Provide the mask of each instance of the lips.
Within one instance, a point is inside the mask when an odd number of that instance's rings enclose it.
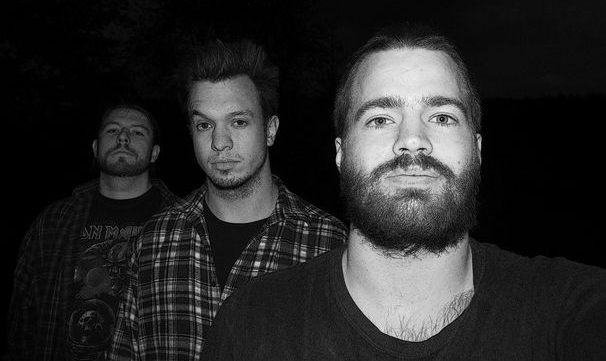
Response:
[[[404,173],[395,174],[391,176],[398,176],[417,177],[421,177],[438,178],[438,175],[431,173],[433,174],[427,173],[407,172],[402,172]]]
[[[414,157],[406,153],[387,161],[376,167],[370,174],[370,178],[377,180],[385,177],[396,176],[401,176],[402,178],[417,179],[445,178],[446,180],[455,179],[454,172],[447,166],[433,157],[426,155],[422,153]]]
[[[439,182],[440,178],[434,173],[422,172],[396,172],[386,176],[384,179],[385,184],[389,184],[398,188],[407,188],[411,187],[416,188],[420,187],[423,188],[430,187],[437,184],[436,182]]]
[[[224,159],[220,160],[215,160],[210,162],[212,167],[218,170],[222,170],[224,171],[229,170],[236,166],[239,162],[238,160],[228,159]]]
[[[223,160],[217,160],[211,161],[211,164],[215,165],[216,164],[230,164],[240,162],[237,160],[230,159],[227,159]]]
[[[114,151],[111,153],[112,155],[117,154],[125,154],[133,156],[135,155],[131,152],[127,150],[123,149],[119,149],[115,151]]]
[[[436,170],[431,168],[427,169],[423,169],[420,167],[416,167],[408,167],[404,169],[399,169],[392,171],[394,172],[389,172],[388,177],[401,177],[399,176],[408,177],[420,177],[437,178],[441,175]]]

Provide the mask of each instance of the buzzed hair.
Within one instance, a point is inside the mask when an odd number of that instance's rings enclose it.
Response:
[[[361,65],[370,55],[383,51],[401,49],[423,49],[433,51],[441,51],[451,58],[456,66],[457,76],[463,95],[463,104],[470,121],[470,126],[475,133],[481,133],[481,119],[482,115],[480,98],[473,83],[468,70],[455,44],[443,35],[428,26],[411,23],[404,23],[382,29],[353,54],[339,83],[334,105],[333,118],[335,132],[337,137],[344,137],[352,104],[354,82]]]

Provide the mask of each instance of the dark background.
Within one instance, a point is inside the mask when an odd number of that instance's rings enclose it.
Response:
[[[527,256],[560,256],[605,268],[606,194],[604,181],[606,81],[606,4],[603,0],[575,1],[562,0],[422,2],[373,0],[364,2],[316,0],[219,1],[117,0],[25,0],[2,5],[0,23],[1,99],[4,124],[2,160],[5,197],[3,228],[7,231],[1,265],[5,288],[0,307],[7,309],[19,242],[33,219],[48,203],[69,195],[74,186],[92,178],[90,171],[94,126],[104,106],[118,100],[139,100],[158,117],[163,131],[163,144],[157,171],[176,194],[184,196],[203,182],[204,176],[197,166],[175,95],[172,78],[177,63],[196,40],[216,35],[226,41],[245,36],[265,46],[281,71],[280,127],[276,143],[271,150],[272,169],[292,191],[341,218],[344,212],[338,196],[338,174],[334,165],[334,137],[330,117],[336,81],[348,55],[365,41],[376,27],[404,20],[427,22],[442,30],[459,45],[477,81],[483,101],[483,152],[480,226],[471,233],[475,238]],[[6,311],[1,312],[0,324],[6,324]]]

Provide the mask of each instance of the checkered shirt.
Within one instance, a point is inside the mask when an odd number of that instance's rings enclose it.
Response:
[[[93,197],[98,192],[99,184],[98,178],[75,188],[71,196],[50,205],[38,216],[26,233],[22,242],[14,274],[14,282],[8,318],[8,347],[10,360],[59,361],[67,358],[66,342],[68,306],[72,299],[71,288],[73,284],[74,271],[81,232],[87,221]],[[152,184],[159,189],[163,200],[163,207],[177,200],[177,196],[170,192],[162,181],[153,179]]]
[[[273,177],[279,189],[278,201],[272,213],[258,235],[251,239],[233,266],[223,291],[218,283],[203,211],[203,201],[207,188],[203,186],[190,194],[187,198],[161,213],[155,215],[145,226],[137,243],[131,259],[131,280],[120,307],[116,330],[109,355],[110,360],[199,360],[206,333],[222,302],[241,285],[257,275],[282,269],[304,262],[345,243],[347,230],[343,223],[335,217],[317,208],[289,191],[277,176]]]

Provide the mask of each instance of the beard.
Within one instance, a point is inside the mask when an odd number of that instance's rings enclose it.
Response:
[[[477,224],[477,197],[479,192],[480,174],[480,162],[478,156],[472,156],[462,173],[458,176],[446,165],[434,158],[422,153],[414,157],[409,154],[404,154],[380,165],[368,175],[356,170],[353,164],[344,156],[341,177],[341,194],[344,200],[348,218],[374,248],[379,250],[385,255],[391,257],[407,257],[423,252],[439,254],[451,247],[457,245],[467,232]],[[405,169],[415,165],[424,170],[431,169],[447,180],[440,194],[433,194],[429,189],[406,188],[388,192],[382,189],[383,174],[399,169]]]
[[[251,172],[240,176],[230,176],[231,170],[219,170],[218,175],[212,174],[207,175],[208,180],[210,181],[219,192],[219,195],[227,199],[234,199],[243,198],[251,194],[253,190],[260,182],[260,173],[266,161],[267,154],[267,150],[265,147],[259,157],[257,157],[252,161],[256,164]]]
[[[150,169],[151,161],[151,154],[144,158],[136,157],[134,162],[129,162],[126,158],[126,156],[118,156],[117,160],[113,161],[109,161],[110,154],[121,148],[120,146],[119,146],[109,151],[102,157],[97,158],[97,163],[100,171],[112,176],[121,177],[132,177],[142,174]],[[136,155],[136,153],[132,152],[127,146],[123,146],[124,150],[128,151]]]

